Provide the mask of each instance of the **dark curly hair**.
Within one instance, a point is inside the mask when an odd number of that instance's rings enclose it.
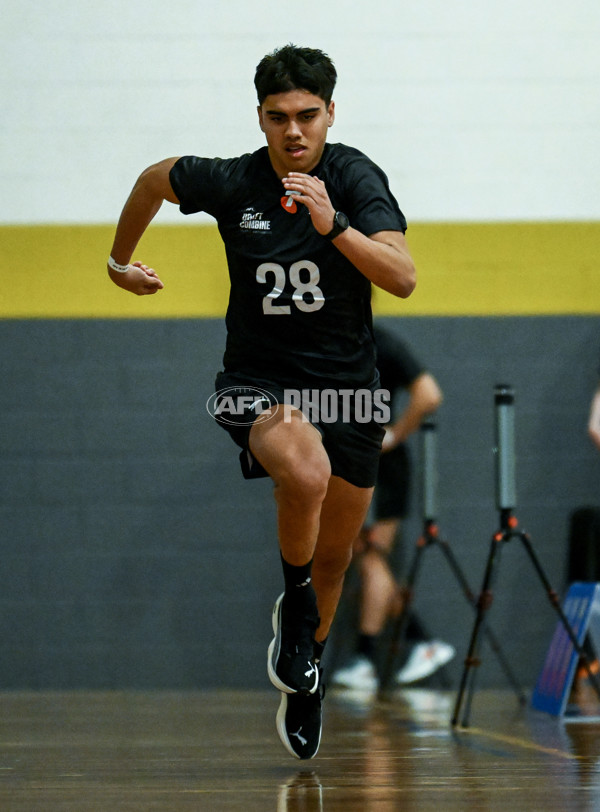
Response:
[[[288,44],[265,56],[257,66],[254,81],[260,106],[268,95],[299,89],[306,90],[323,99],[328,107],[332,97],[338,74],[330,57],[320,50],[296,46],[292,44]]]

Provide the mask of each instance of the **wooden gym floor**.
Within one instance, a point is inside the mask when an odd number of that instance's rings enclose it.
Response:
[[[5,812],[213,812],[236,810],[248,812],[395,812],[399,810],[538,812],[542,810],[600,810],[600,721],[565,722],[520,706],[510,690],[475,692],[468,730],[450,728],[455,696],[452,692],[416,688],[397,692],[385,701],[329,692],[325,700],[325,726],[320,753],[313,761],[303,762],[290,758],[279,742],[274,723],[279,697],[274,690],[259,692],[212,691],[188,693],[0,693],[0,811]]]

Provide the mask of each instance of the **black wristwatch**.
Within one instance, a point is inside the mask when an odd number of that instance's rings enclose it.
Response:
[[[334,215],[332,231],[324,235],[325,238],[331,240],[335,238],[349,227],[349,219],[345,214],[337,210]]]

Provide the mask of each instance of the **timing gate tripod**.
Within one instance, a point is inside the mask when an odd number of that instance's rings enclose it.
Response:
[[[459,564],[447,540],[441,537],[436,521],[437,511],[437,439],[436,424],[431,420],[426,420],[421,427],[423,526],[422,534],[417,541],[413,558],[407,575],[405,595],[401,612],[395,621],[382,678],[382,689],[388,688],[392,681],[394,667],[408,623],[411,605],[414,597],[414,586],[423,560],[422,556],[427,547],[436,546],[441,550],[467,601],[476,609],[477,601]],[[520,702],[524,704],[526,699],[513,673],[496,637],[488,626],[484,625],[483,630],[508,680],[516,692]]]
[[[481,664],[478,655],[478,638],[484,622],[485,614],[492,602],[492,586],[497,558],[501,545],[515,538],[520,539],[561,622],[589,677],[591,684],[600,698],[600,684],[591,670],[588,656],[580,644],[561,607],[557,593],[551,586],[535,553],[528,534],[518,529],[518,522],[513,512],[516,500],[514,438],[514,393],[509,385],[497,385],[495,389],[496,477],[496,499],[500,517],[500,528],[493,536],[480,595],[477,601],[477,612],[463,671],[451,725],[457,726],[467,684],[469,689],[461,726],[468,727],[474,687],[474,669]]]

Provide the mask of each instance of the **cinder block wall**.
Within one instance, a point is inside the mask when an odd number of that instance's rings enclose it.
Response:
[[[0,429],[0,627],[1,631],[0,688],[265,686],[265,653],[270,637],[270,608],[281,587],[272,496],[269,481],[244,482],[239,471],[236,447],[204,410],[221,355],[224,333],[220,320],[42,320],[1,322]],[[584,435],[587,411],[596,376],[600,326],[597,318],[539,318],[387,320],[427,362],[444,390],[445,402],[438,416],[440,523],[473,586],[479,586],[497,516],[494,497],[493,386],[500,381],[513,384],[516,390],[518,517],[531,536],[552,583],[562,590],[564,583],[568,514],[579,504],[597,503],[600,461]],[[556,619],[519,542],[511,542],[502,553],[496,595],[490,619],[527,685],[535,678]],[[466,650],[473,614],[438,551],[427,551],[416,595],[416,607],[431,632]],[[411,518],[405,529],[405,557],[410,557],[420,528],[418,475]],[[332,640],[331,658],[342,657],[349,640],[346,608]],[[502,675],[490,658],[481,671],[482,684],[504,684]]]

